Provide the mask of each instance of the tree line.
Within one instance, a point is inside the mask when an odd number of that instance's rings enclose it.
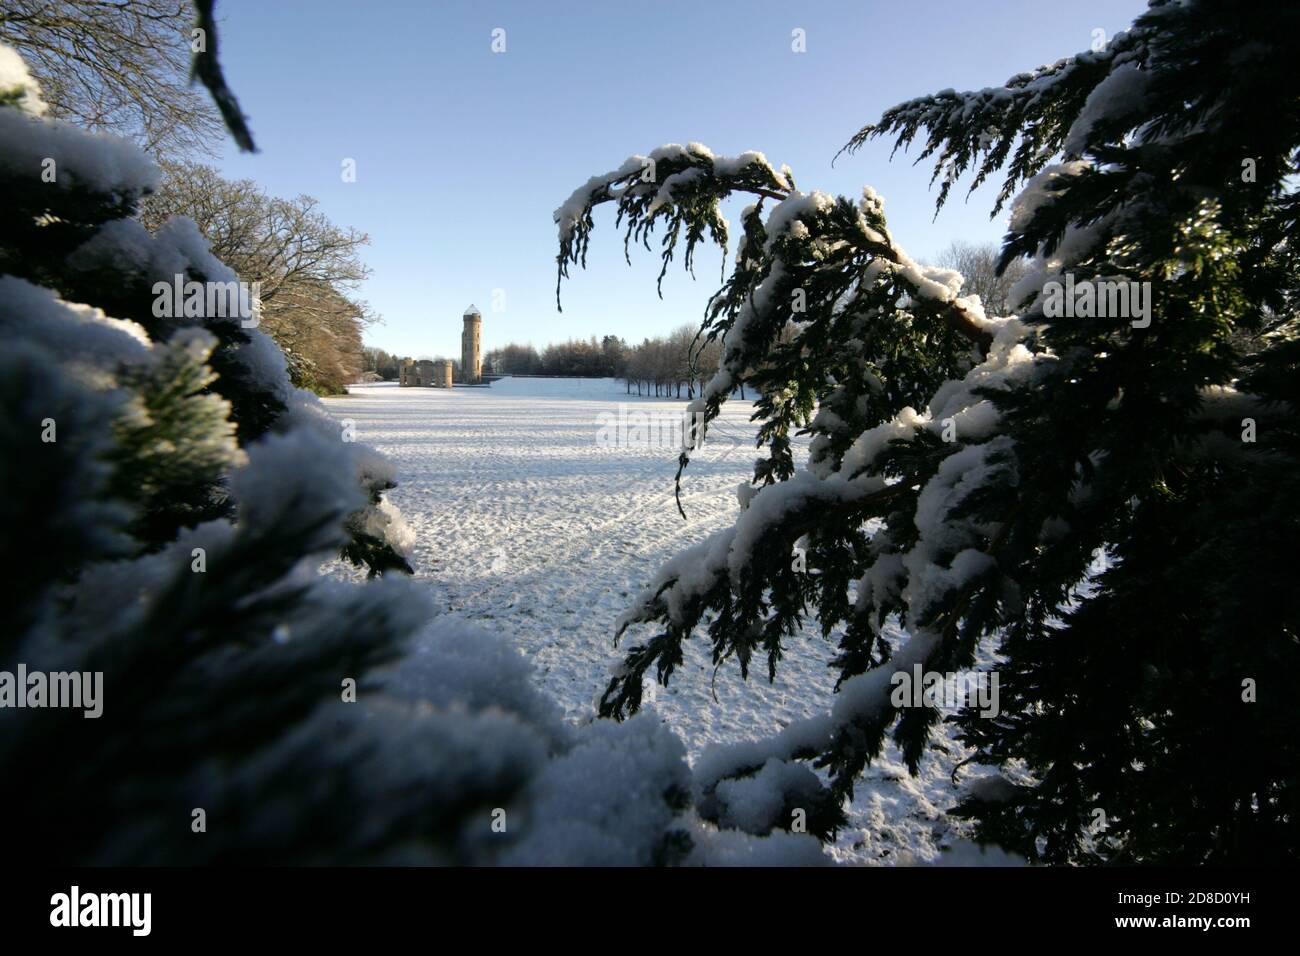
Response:
[[[510,343],[490,350],[484,355],[483,370],[485,375],[533,376],[586,378],[615,378],[623,381],[630,395],[634,387],[637,395],[691,397],[717,369],[720,350],[718,342],[697,340],[695,327],[684,325],[665,336],[644,339],[640,344],[630,345],[622,337],[611,335],[548,344],[541,350],[531,344]],[[377,347],[364,347],[363,352],[363,380],[397,380],[402,357]],[[459,360],[452,363],[459,369]]]
[[[486,352],[482,370],[488,375],[615,378],[624,382],[628,393],[649,396],[694,397],[718,368],[722,348],[718,341],[699,338],[696,327],[685,323],[663,337],[647,338],[634,346],[615,334],[553,343],[540,350],[531,344],[509,343]],[[989,314],[1003,315],[1010,311],[1008,300],[1011,289],[1024,273],[1023,263],[1013,263],[1000,274],[997,270],[998,249],[995,244],[954,241],[934,258],[937,264],[963,273],[962,295],[978,295]],[[402,357],[374,347],[364,348],[362,381],[396,381]],[[793,327],[782,339],[789,341],[794,335]],[[452,359],[459,378],[459,360]]]

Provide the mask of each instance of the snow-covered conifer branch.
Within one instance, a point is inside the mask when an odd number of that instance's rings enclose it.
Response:
[[[745,384],[759,391],[762,426],[758,440],[770,453],[754,474],[760,486],[791,476],[790,437],[804,425],[816,433],[833,431],[829,416],[813,425],[811,414],[817,401],[866,399],[873,409],[848,412],[850,420],[866,414],[874,425],[911,400],[916,405],[948,375],[976,362],[991,347],[994,327],[977,300],[960,297],[961,277],[953,271],[920,266],[894,243],[887,227],[881,198],[868,187],[857,202],[819,192],[797,192],[789,169],[775,170],[760,152],[720,158],[702,145],[660,147],[584,184],[555,213],[560,240],[558,289],[571,264],[584,264],[596,206],[613,201],[625,230],[625,253],[634,239],[646,245],[657,222],[665,225],[661,282],[681,233],[686,235],[688,267],[694,247],[707,236],[722,245],[728,238],[719,203],[737,192],[760,196],[742,215],[743,232],[732,273],[709,302],[703,336],[722,343],[722,361],[689,411],[701,415],[700,441],[730,393]],[[810,377],[791,373],[806,366],[805,356],[849,345],[837,361],[819,362]],[[897,378],[884,383],[878,375],[886,355],[910,354],[896,366]],[[691,456],[687,450],[679,459],[678,485]],[[805,381],[797,390],[786,387],[797,378]],[[777,200],[764,216],[764,201]]]
[[[770,452],[741,493],[737,523],[669,562],[619,623],[628,634],[650,626],[654,636],[632,648],[602,697],[602,712],[618,715],[638,707],[643,678],[669,679],[694,631],[706,630],[715,664],[767,653],[769,677],[808,617],[839,638],[837,698],[828,715],[703,764],[701,803],[716,818],[759,824],[808,783],[788,762],[810,759],[829,773],[832,796],[844,796],[890,730],[914,770],[938,713],[932,708],[892,708],[881,692],[900,661],[942,671],[970,667],[980,637],[1002,633],[1005,716],[993,722],[965,710],[956,719],[982,763],[1022,759],[1050,777],[1002,804],[972,803],[987,832],[1032,856],[1041,851],[1024,833],[1048,834],[1048,858],[1073,859],[1082,825],[1051,809],[1143,788],[1109,779],[1102,763],[1080,769],[1058,745],[1063,736],[1102,751],[1129,733],[1135,708],[1157,723],[1144,688],[1131,687],[1113,713],[1081,699],[1073,669],[1103,645],[1141,655],[1145,637],[1130,621],[1165,627],[1183,599],[1181,581],[1159,565],[1171,539],[1205,542],[1177,559],[1189,574],[1216,575],[1200,563],[1219,549],[1245,549],[1241,533],[1215,516],[1226,506],[1272,541],[1249,512],[1247,487],[1281,481],[1298,447],[1288,419],[1300,398],[1281,370],[1295,368],[1294,190],[1258,187],[1255,170],[1275,185],[1294,174],[1296,129],[1242,121],[1279,87],[1294,88],[1279,59],[1269,60],[1264,79],[1241,85],[1209,50],[1238,45],[1262,52],[1295,18],[1271,10],[1227,20],[1213,4],[1156,1],[1131,29],[1097,50],[1012,79],[1004,89],[961,95],[948,91],[897,107],[853,141],[893,132],[903,146],[925,128],[947,179],[976,168],[976,183],[1009,162],[999,206],[1017,189],[1002,257],[1031,256],[1033,266],[1011,295],[1019,316],[996,320],[957,298],[961,277],[918,268],[893,248],[874,192],[857,203],[793,191],[764,214],[763,200],[746,210],[735,270],[708,307],[704,333],[723,340],[723,363],[693,407],[709,415],[741,381],[756,388],[760,443]],[[975,352],[934,303],[955,301],[993,341]],[[1108,297],[1102,312],[1088,306],[1061,310],[1065,288]],[[807,465],[796,469],[791,442],[799,432],[811,436]],[[1292,612],[1243,582],[1278,623]],[[1176,624],[1185,648],[1205,644],[1201,630]],[[1166,614],[1154,625],[1146,594],[1163,594]],[[1167,762],[1168,755],[1143,743],[1144,761]],[[1269,450],[1254,447],[1261,426],[1273,436]],[[1090,729],[1099,719],[1113,736],[1100,741]],[[1132,846],[1147,841],[1145,832],[1125,827]]]
[[[931,182],[940,181],[935,213],[943,206],[956,179],[972,170],[971,192],[1004,166],[1008,170],[992,211],[995,215],[1024,181],[1037,173],[1069,143],[1073,122],[1094,89],[1119,68],[1135,69],[1146,60],[1148,29],[1137,27],[1109,38],[1101,49],[1086,51],[1033,71],[1014,75],[1002,86],[960,93],[950,89],[902,103],[886,111],[877,122],[862,127],[839,152],[855,152],[871,139],[889,135],[894,137],[893,151],[907,147],[923,129],[928,136],[916,162],[936,156]]]

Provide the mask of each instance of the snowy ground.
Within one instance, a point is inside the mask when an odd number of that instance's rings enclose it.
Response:
[[[413,564],[440,608],[507,635],[534,664],[540,681],[576,721],[589,718],[617,653],[612,642],[615,620],[660,565],[682,548],[731,522],[738,511],[735,488],[749,477],[755,455],[749,402],[732,401],[688,470],[682,501],[688,517],[683,521],[671,500],[676,446],[600,442],[601,427],[621,414],[645,413],[659,423],[680,416],[685,402],[630,397],[612,380],[505,379],[488,388],[400,389],[389,383],[352,387],[352,395],[326,401],[333,415],[355,422],[358,437],[388,455],[398,467],[400,486],[390,494],[418,536]],[[649,705],[684,739],[693,759],[708,744],[768,735],[793,720],[824,711],[830,705],[832,646],[810,631],[803,645],[792,648],[772,686],[761,672],[742,683],[735,666],[724,666],[713,685],[706,641],[700,639],[669,687],[646,688]],[[948,776],[961,751],[949,741],[914,779],[894,753],[868,770],[834,854],[844,861],[888,863],[936,861],[960,834],[944,813],[958,795]]]

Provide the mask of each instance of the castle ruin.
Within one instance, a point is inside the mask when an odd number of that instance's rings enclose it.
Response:
[[[449,360],[413,360],[408,358],[402,360],[399,366],[399,386],[406,387],[420,386],[425,387],[453,388],[453,363]]]
[[[436,360],[406,358],[401,360],[398,367],[398,385],[404,387],[421,387],[452,388],[454,378],[454,361],[442,359]],[[472,304],[463,315],[462,349],[460,383],[476,385],[482,383],[481,333],[482,316]]]

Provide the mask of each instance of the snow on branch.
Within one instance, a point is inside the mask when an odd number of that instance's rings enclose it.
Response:
[[[553,213],[559,230],[560,250],[558,256],[557,309],[560,305],[560,284],[572,263],[585,267],[586,250],[593,223],[592,210],[607,201],[617,203],[619,223],[626,219],[625,254],[634,240],[649,248],[649,236],[658,222],[664,223],[666,234],[662,243],[663,267],[658,278],[661,285],[683,229],[686,234],[685,264],[690,269],[695,248],[707,236],[725,250],[729,228],[719,209],[719,200],[734,192],[747,192],[760,197],[783,199],[794,189],[788,171],[775,171],[761,153],[748,152],[736,157],[716,157],[708,148],[695,142],[688,145],[668,144],[651,151],[647,156],[633,155],[614,171],[592,178],[576,191]]]
[[[927,139],[915,162],[936,157],[931,183],[941,180],[935,214],[944,205],[955,180],[970,169],[975,172],[968,191],[974,192],[993,172],[1009,167],[991,214],[996,215],[1024,181],[1039,172],[1055,155],[1068,147],[1080,152],[1088,141],[1084,129],[1072,129],[1082,109],[1088,125],[1102,117],[1115,97],[1092,100],[1093,91],[1100,86],[1115,94],[1133,89],[1132,75],[1148,56],[1149,29],[1137,27],[1111,37],[1094,49],[1010,78],[1003,86],[959,93],[951,89],[905,102],[887,110],[877,122],[862,127],[839,152],[854,153],[871,139],[891,134],[896,138],[892,152],[908,147],[923,129]],[[1114,70],[1126,81],[1112,86],[1106,82]]]
[[[741,192],[758,198],[742,215],[744,233],[738,245],[734,272],[709,302],[703,337],[723,344],[719,368],[690,409],[704,423],[695,438],[702,441],[712,420],[732,392],[748,383],[781,409],[778,420],[759,436],[772,449],[771,476],[790,474],[785,435],[814,400],[812,393],[777,398],[782,373],[772,373],[772,388],[766,387],[772,349],[795,342],[810,350],[827,340],[833,326],[847,339],[895,350],[899,345],[883,346],[890,336],[916,337],[916,346],[937,345],[954,371],[972,349],[977,359],[988,353],[995,330],[976,299],[959,296],[963,278],[953,271],[916,264],[890,237],[880,196],[867,187],[857,203],[845,197],[796,190],[789,168],[775,169],[760,152],[748,152],[736,157],[717,157],[706,146],[663,145],[645,156],[633,155],[613,171],[586,181],[554,213],[559,235],[557,294],[571,264],[584,265],[597,205],[615,203],[627,258],[634,240],[649,248],[649,235],[662,223],[660,284],[683,236],[688,270],[696,247],[707,238],[725,249],[729,230],[720,210],[720,201]],[[920,400],[937,381],[923,374],[911,384]],[[679,460],[678,480],[690,457],[686,451]],[[764,216],[764,202],[774,202]]]

